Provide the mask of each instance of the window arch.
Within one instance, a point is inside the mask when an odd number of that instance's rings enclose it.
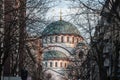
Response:
[[[50,61],[50,67],[54,66],[53,65],[52,61],[51,63]]]
[[[66,62],[64,66],[66,69],[67,65]]]
[[[69,36],[67,36],[67,42],[69,42]]]
[[[74,37],[72,37],[72,43],[74,43]]]
[[[64,42],[64,39],[62,35],[61,38],[61,42]]]
[[[55,67],[59,66],[58,65],[57,61],[56,63],[55,61]]]
[[[45,64],[46,68],[48,64],[47,63],[46,61]]]
[[[53,38],[54,37],[50,36],[50,43],[52,43]]]
[[[55,36],[55,42],[58,42],[58,36]]]

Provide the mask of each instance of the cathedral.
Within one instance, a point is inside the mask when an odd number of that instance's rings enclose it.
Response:
[[[79,43],[83,43],[84,41],[83,37],[80,34],[79,29],[78,31],[77,27],[70,23],[65,21],[60,18],[60,20],[53,22],[46,27],[42,33],[42,42],[43,48],[45,48],[45,50],[43,52],[42,57],[42,61],[45,74],[45,77],[49,79],[50,80],[64,80],[68,79],[67,70],[68,65],[70,65],[71,61],[71,59],[75,58],[74,56],[76,55],[74,51],[76,47]]]

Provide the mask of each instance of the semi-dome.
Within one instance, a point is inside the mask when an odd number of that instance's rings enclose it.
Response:
[[[77,27],[70,23],[62,20],[58,20],[60,21],[56,21],[48,25],[44,30],[42,34],[44,37],[44,35],[48,35],[61,34],[69,34],[80,35],[80,33],[77,28]]]
[[[59,51],[53,50],[49,51],[44,52],[43,57],[43,59],[66,59],[67,57],[64,53]]]

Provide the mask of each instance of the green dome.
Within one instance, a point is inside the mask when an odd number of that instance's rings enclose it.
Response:
[[[58,59],[67,58],[67,56],[63,53],[59,51],[51,50],[53,51],[48,51],[44,53],[43,54],[43,59]]]
[[[44,37],[44,35],[48,35],[61,34],[69,34],[80,35],[80,33],[76,27],[72,24],[68,22],[61,20],[54,22],[48,25],[44,30],[42,34]]]

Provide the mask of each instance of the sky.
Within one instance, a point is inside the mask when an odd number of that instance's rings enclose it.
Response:
[[[56,5],[48,11],[48,13],[46,14],[46,19],[50,19],[51,20],[52,19],[53,21],[59,20],[59,17],[60,17],[60,8],[62,12],[62,16],[64,16],[62,17],[64,20],[69,20],[70,16],[66,16],[70,14],[75,14],[79,10],[76,8],[71,9],[69,8],[71,5],[73,5],[73,4],[75,5],[75,4],[77,5],[75,2],[74,3],[71,0],[53,0],[54,1],[53,4]],[[90,1],[97,1],[98,2],[98,0],[90,0]],[[87,0],[83,0],[83,2],[87,1]],[[99,0],[99,1],[102,1],[102,0]],[[81,0],[82,1],[82,0]]]
[[[72,13],[69,8],[69,7],[71,3],[71,1],[67,0],[56,0],[55,5],[55,7],[51,8],[46,15],[47,20],[48,19],[53,19],[51,20],[55,21],[60,19],[60,9],[62,13],[62,19],[68,20],[66,19],[69,18],[65,16]],[[74,12],[75,12],[75,11],[74,10]]]

